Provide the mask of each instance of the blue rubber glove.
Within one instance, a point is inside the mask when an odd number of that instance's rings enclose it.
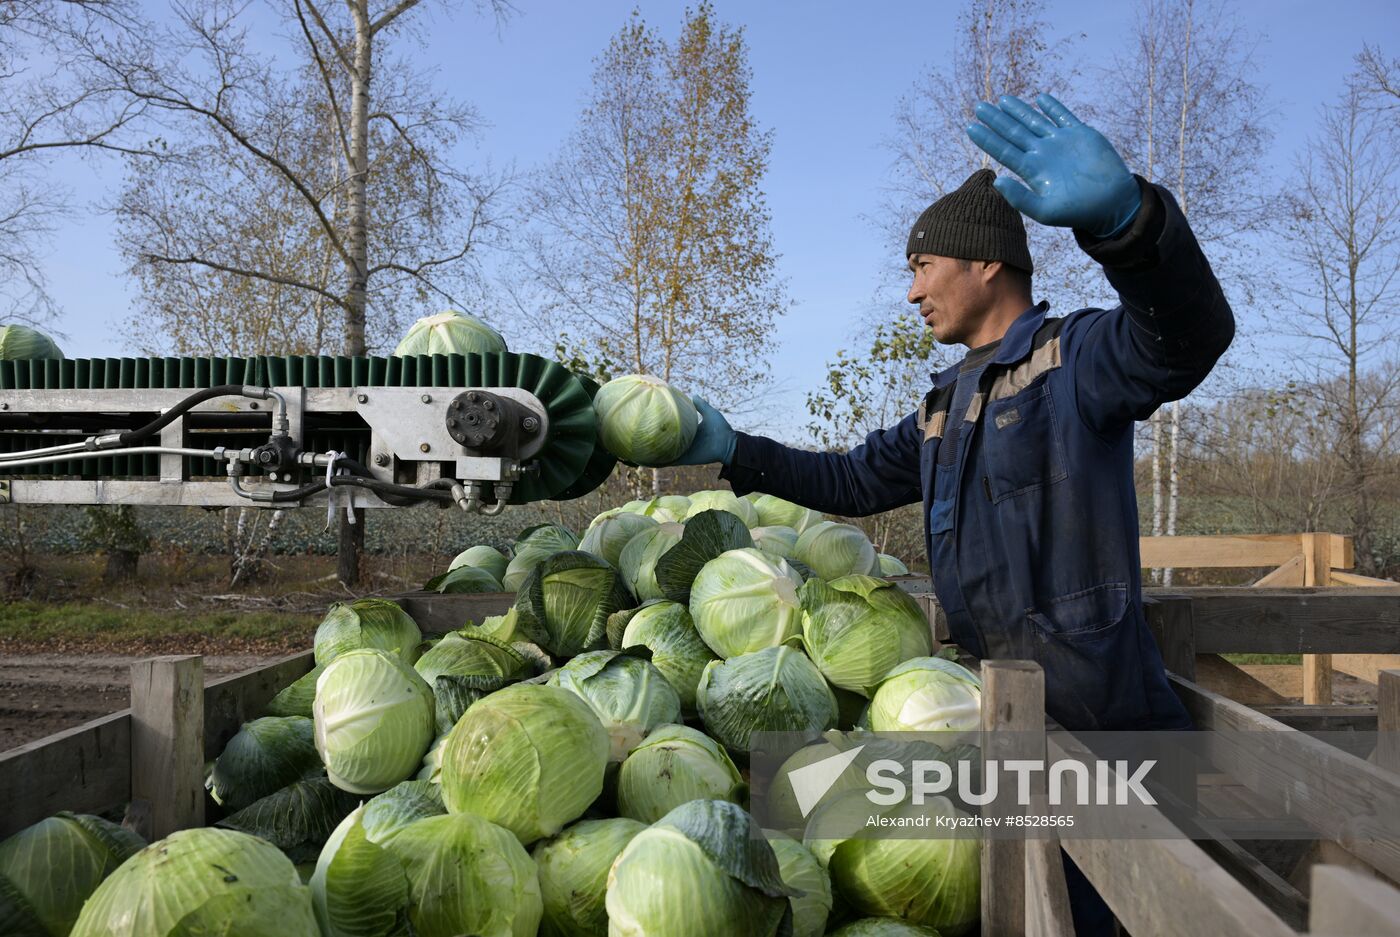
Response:
[[[696,434],[690,446],[671,465],[698,465],[718,462],[728,465],[733,457],[737,441],[737,435],[723,415],[699,396],[693,396],[692,400],[701,418]]]
[[[1046,93],[1036,96],[1039,112],[1015,96],[1001,96],[999,108],[983,101],[974,110],[980,123],[968,127],[967,134],[978,147],[1023,179],[1026,187],[1007,177],[999,177],[993,184],[1013,207],[1043,225],[1075,228],[1101,238],[1113,237],[1128,227],[1141,205],[1141,190],[1114,147],[1101,133],[1079,121],[1062,103]]]

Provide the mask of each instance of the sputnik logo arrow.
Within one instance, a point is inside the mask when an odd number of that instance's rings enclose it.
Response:
[[[823,759],[788,773],[788,780],[792,787],[803,819],[807,819],[810,813],[865,747],[861,745],[854,748]]]

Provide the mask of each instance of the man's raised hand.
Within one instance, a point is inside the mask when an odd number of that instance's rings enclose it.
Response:
[[[1098,131],[1081,122],[1062,103],[1046,93],[1036,97],[1039,111],[1012,95],[1001,96],[998,107],[982,101],[974,110],[979,122],[966,129],[975,144],[1022,179],[1024,186],[1007,177],[999,177],[993,184],[1014,208],[1043,225],[1075,228],[1098,237],[1112,237],[1128,227],[1141,204],[1141,190],[1112,144]]]

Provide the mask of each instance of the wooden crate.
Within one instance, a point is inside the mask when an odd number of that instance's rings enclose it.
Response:
[[[1299,867],[1286,877],[1241,844],[1230,841],[1197,842],[1185,838],[984,840],[982,935],[1066,937],[1073,934],[1060,851],[1067,853],[1134,937],[1187,934],[1197,937],[1400,934],[1400,843],[1359,839],[1320,842],[1308,848]],[[1248,796],[1259,798],[1293,818],[1339,830],[1364,806],[1358,801],[1379,785],[1400,797],[1400,747],[1392,743],[1400,728],[1400,671],[1382,674],[1381,730],[1392,733],[1368,762],[1175,675],[1172,683],[1200,728],[1266,732],[1272,757],[1268,765],[1253,764],[1223,741],[1209,750],[1213,763],[1239,778]],[[1048,727],[1044,711],[1044,676],[1037,664],[1023,661],[983,662],[983,730],[1024,732]],[[1136,812],[1148,823],[1170,829],[1170,820],[1150,806]],[[1057,758],[1065,753],[1049,739],[1035,757]],[[1205,791],[1212,778],[1192,776],[1193,794]],[[1042,795],[1032,812],[1054,814]]]

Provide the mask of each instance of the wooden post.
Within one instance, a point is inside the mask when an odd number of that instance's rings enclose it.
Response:
[[[1192,611],[1192,601],[1188,596],[1158,595],[1149,598],[1145,609],[1149,625],[1157,641],[1166,669],[1187,680],[1195,680],[1196,656],[1194,622]]]
[[[203,750],[202,738],[204,714],[202,657],[192,655],[160,657],[134,662],[131,671],[131,802],[125,823],[152,843],[180,829],[204,825]]]
[[[1039,665],[1030,660],[984,660],[981,669],[982,682],[983,784],[991,783],[992,772],[985,766],[988,761],[1004,762],[1009,758],[1044,758],[1045,703],[1044,675]],[[1028,890],[1026,880],[1027,846],[1025,839],[985,838],[981,854],[981,933],[986,937],[1024,937],[1027,933],[1026,911]],[[1015,790],[999,785],[996,799],[984,809],[984,816],[1022,813],[1027,809],[1015,803]],[[1030,740],[1039,735],[1039,755]]]
[[[1310,587],[1322,587],[1330,584],[1332,561],[1333,535],[1311,533],[1301,535],[1304,560],[1304,585]],[[1303,703],[1308,704],[1329,704],[1333,701],[1331,654],[1304,654],[1303,659]]]
[[[1400,774],[1400,670],[1383,670],[1378,675],[1379,700],[1377,714],[1377,745],[1373,760],[1379,767]]]

